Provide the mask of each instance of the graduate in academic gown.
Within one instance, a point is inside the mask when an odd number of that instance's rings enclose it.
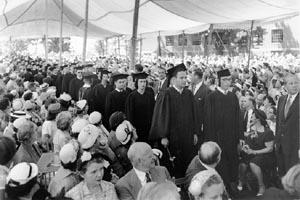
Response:
[[[84,84],[83,80],[82,79],[82,72],[83,66],[79,66],[75,68],[76,72],[76,77],[71,80],[69,87],[69,93],[74,101],[78,101],[79,90]]]
[[[62,82],[60,94],[66,93],[69,94],[69,88],[71,87],[69,87],[71,80],[75,78],[75,75],[70,72],[70,67],[67,65],[65,65],[64,68],[64,74],[62,78]],[[74,65],[73,63],[72,65]]]
[[[194,156],[193,152],[195,152],[195,146],[197,143],[197,138],[195,125],[194,102],[192,92],[186,88],[186,78],[187,76],[184,64],[180,64],[168,70],[168,76],[174,80],[173,85],[165,90],[161,91],[157,98],[154,110],[151,127],[149,135],[149,141],[157,141],[157,147],[161,149],[164,152],[161,164],[167,167],[172,176],[177,178],[184,177],[188,165]],[[169,162],[173,160],[175,156],[173,163]]]
[[[88,105],[88,114],[92,113],[94,110],[94,101],[92,87],[92,83],[93,75],[95,75],[91,72],[86,72],[84,73],[83,74],[83,80],[84,84],[79,90],[79,100],[86,100]]]
[[[208,95],[205,101],[204,126],[204,137],[205,141],[213,141],[217,143],[221,147],[222,151],[221,161],[216,168],[223,180],[225,185],[229,191],[232,187],[233,183],[238,180],[238,156],[237,147],[239,143],[239,137],[241,129],[240,124],[240,111],[239,102],[235,94],[229,91],[228,90],[231,83],[231,75],[228,69],[225,69],[218,72],[219,83],[219,87]]]
[[[129,94],[129,93],[126,89],[126,84],[125,86],[127,76],[129,76],[127,74],[123,74],[117,73],[112,76],[115,87],[115,89],[107,95],[106,99],[105,112],[105,118],[104,123],[107,128],[108,128],[108,121],[111,114],[117,111],[125,112],[125,106],[126,100]]]
[[[101,83],[96,84],[94,88],[93,89],[93,95],[95,100],[94,103],[94,109],[99,112],[103,115],[105,114],[106,98],[108,94],[112,91],[112,87],[109,84],[108,77],[109,71],[103,69],[98,73],[101,73]]]
[[[136,129],[138,137],[137,141],[146,142],[148,143],[148,137],[151,126],[153,111],[155,103],[153,90],[150,88],[149,87],[147,92],[147,78],[148,74],[144,72],[142,73],[133,74],[134,79],[136,84],[136,90],[129,94],[126,103],[125,111],[127,118],[132,124]],[[152,90],[152,92],[148,91]]]

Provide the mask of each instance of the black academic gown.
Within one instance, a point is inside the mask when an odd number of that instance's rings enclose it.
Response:
[[[138,141],[147,142],[148,144],[148,137],[151,126],[153,111],[155,103],[154,96],[151,92],[146,91],[142,94],[135,90],[134,92],[130,93],[127,99],[126,104],[125,111],[127,119],[129,120],[136,129],[138,137]]]
[[[166,166],[171,174],[173,177],[173,175],[177,178],[184,177],[186,169],[188,165],[194,156],[193,152],[195,152],[193,142],[193,136],[195,133],[195,120],[193,95],[191,91],[185,88],[183,90],[181,94],[173,87],[168,88],[168,89],[161,91],[157,98],[154,110],[151,127],[149,135],[149,141],[157,141],[158,148],[160,148],[164,153],[164,157],[161,161],[161,164]],[[171,155],[176,157],[174,161],[175,171],[173,168],[173,163],[171,166],[168,153],[161,145],[161,138],[168,138],[169,142],[169,151]]]
[[[61,93],[62,85],[62,83],[64,74],[63,76],[63,74],[59,74],[57,77],[56,82],[55,86],[56,84],[56,95],[58,98]]]
[[[71,80],[75,78],[75,75],[71,73],[68,73],[64,75],[62,79],[61,92],[61,94],[65,92],[65,93],[69,94],[69,88],[71,87],[69,87]]]
[[[104,85],[102,83],[97,83],[93,89],[93,96],[95,100],[94,103],[94,110],[100,112],[103,116],[105,113],[105,103],[107,95],[112,91],[112,87],[108,85],[105,88]]]
[[[86,100],[88,105],[88,114],[92,113],[94,110],[94,101],[92,88],[91,86],[87,87],[88,86],[84,86],[79,89],[79,100]]]
[[[110,115],[117,111],[120,111],[125,113],[125,104],[129,93],[127,90],[120,92],[116,90],[114,90],[108,94],[106,98],[105,113],[105,124],[108,129],[108,123]]]
[[[217,170],[221,176],[224,182],[227,186],[232,182],[236,181],[238,177],[238,159],[237,146],[239,142],[240,126],[240,109],[238,99],[234,93],[229,92],[225,95],[217,89],[207,96],[204,107],[205,108],[204,119],[204,137],[205,141],[213,141],[217,143],[222,150],[222,155],[221,160],[217,167]]]
[[[72,100],[77,101],[78,101],[79,90],[84,84],[84,82],[76,77],[72,79],[69,86],[69,93],[72,98]]]

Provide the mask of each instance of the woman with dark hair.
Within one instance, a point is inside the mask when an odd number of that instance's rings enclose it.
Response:
[[[272,97],[267,95],[267,96],[264,97],[263,106],[263,110],[266,114],[267,113],[271,106],[276,106],[275,102]]]
[[[10,138],[8,137],[0,136],[0,199],[4,199],[6,179],[9,172],[9,169],[13,163],[12,160],[16,152],[16,145],[14,141]]]
[[[83,181],[74,187],[68,192],[66,193],[66,197],[71,198],[74,200],[118,200],[114,185],[111,183],[103,180],[104,169],[107,165],[107,161],[104,160],[101,154],[92,154],[88,152],[83,152],[82,156],[81,156],[79,164],[78,169],[83,180]]]
[[[8,198],[8,200],[41,200],[48,199],[49,195],[47,191],[40,187],[39,183],[37,182],[38,168],[36,164],[32,163],[30,163],[22,162],[13,167],[9,173],[7,178],[7,182],[5,190]]]
[[[116,138],[116,134],[115,132],[118,126],[126,119],[126,115],[122,112],[116,111],[118,112],[114,112],[109,119],[109,125],[111,130],[109,135],[108,138],[108,143],[111,149],[115,152],[116,148],[120,145],[121,145],[120,140],[119,142]]]
[[[242,190],[245,178],[245,173],[248,165],[251,170],[257,178],[259,189],[257,196],[261,196],[265,190],[265,186],[263,180],[263,174],[262,172],[266,169],[274,167],[275,163],[275,158],[273,150],[274,142],[274,136],[273,132],[269,128],[266,119],[266,114],[261,110],[254,110],[254,113],[251,118],[252,122],[250,132],[245,132],[245,142],[241,148],[241,159],[239,167],[240,180],[239,181],[238,189]]]
[[[133,78],[134,77],[137,90],[134,91],[128,95],[125,106],[125,111],[127,118],[132,124],[136,129],[137,131],[138,137],[139,135],[138,141],[144,142],[148,142],[149,131],[150,131],[155,102],[154,96],[154,92],[150,92],[152,89],[148,88],[150,91],[147,91],[147,79],[148,75],[145,72],[137,74],[133,74]]]

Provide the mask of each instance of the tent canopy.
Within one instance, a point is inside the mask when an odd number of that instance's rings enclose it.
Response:
[[[209,27],[209,24],[214,24],[214,28],[249,28],[252,20],[255,20],[255,25],[267,23],[294,16],[299,15],[299,0],[227,0],[226,2],[223,0],[140,0],[140,4],[138,34],[152,33],[160,31],[163,33],[176,33],[184,31],[187,33],[198,32],[205,30]],[[48,36],[58,36],[60,29],[61,0],[0,0],[0,8],[3,12],[0,16],[0,36],[24,37],[35,36],[42,36],[46,34],[46,25],[48,20]],[[89,0],[89,12],[88,37],[108,37],[118,35],[129,35],[132,33],[134,4],[135,0]],[[63,36],[83,36],[85,9],[85,0],[64,0],[63,14]]]

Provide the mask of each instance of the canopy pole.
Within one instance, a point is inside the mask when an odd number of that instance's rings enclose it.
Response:
[[[160,30],[158,33],[158,39],[157,37],[158,43],[158,48],[157,53],[157,57],[161,57],[161,39]]]
[[[120,56],[121,51],[120,50],[120,36],[117,37],[118,47],[118,55]]]
[[[183,34],[183,39],[182,52],[182,62],[184,62],[184,52],[185,48],[184,50],[185,44],[185,33],[183,30],[182,36]]]
[[[210,54],[212,42],[212,38],[213,28],[213,24],[210,24],[209,31],[208,39],[207,50],[206,49],[207,53],[206,58],[207,58],[206,62],[208,63],[208,59]]]
[[[86,53],[87,39],[88,23],[88,16],[89,4],[89,0],[86,0],[85,15],[85,20],[84,35],[83,48],[82,57],[82,61],[84,65],[86,61]]]
[[[135,62],[136,48],[137,33],[138,23],[139,8],[140,0],[135,0],[134,14],[133,19],[133,28],[131,42],[130,60],[130,69],[134,69]]]
[[[142,43],[143,37],[142,39],[142,34],[140,34],[140,50],[139,57],[139,61],[141,64],[142,54],[142,49],[143,41]]]
[[[247,65],[249,69],[250,66],[250,62],[251,54],[252,40],[253,30],[254,20],[252,20],[251,23],[250,36],[249,40],[248,55],[248,62]]]
[[[59,64],[61,67],[62,63],[62,45],[63,41],[62,40],[63,24],[63,8],[64,4],[63,1],[65,0],[61,0],[61,9],[60,24],[60,31],[59,46]]]
[[[46,63],[48,63],[48,0],[45,1],[46,17],[46,32],[44,36],[45,42],[45,55]]]

